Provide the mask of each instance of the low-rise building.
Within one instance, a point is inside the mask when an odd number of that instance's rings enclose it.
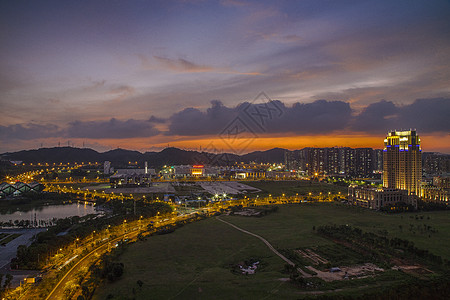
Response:
[[[139,187],[137,186],[147,187],[151,185],[151,176],[148,174],[126,173],[117,173],[111,176],[110,177],[110,184],[112,188],[123,187]]]
[[[290,179],[298,177],[296,172],[292,171],[281,171],[276,170],[272,171],[267,171],[266,173],[266,177],[272,179],[281,180],[286,179]]]
[[[143,187],[147,187],[151,185],[151,178],[156,174],[154,169],[143,168],[145,169],[117,169],[115,174],[110,176],[110,184],[112,188],[123,187],[137,187],[141,186]]]
[[[421,191],[421,196],[424,201],[428,201],[439,202],[448,203],[449,198],[450,194],[450,189],[432,185],[424,184],[422,184]]]
[[[371,209],[375,209],[378,210],[385,206],[389,205],[394,206],[397,204],[402,203],[411,205],[417,208],[417,197],[414,195],[409,195],[408,191],[404,190],[388,188],[380,188],[361,186],[350,186],[348,189],[348,201],[353,205],[359,206]]]
[[[264,170],[246,169],[238,169],[240,170],[235,170],[235,178],[238,179],[263,179],[266,177],[266,173]]]
[[[173,167],[173,172],[174,176],[178,178],[185,177],[217,177],[219,174],[219,168],[217,167],[201,165],[179,165]]]
[[[40,183],[36,182],[33,182],[29,184],[21,182],[17,182],[13,184],[9,184],[9,183],[4,182],[0,184],[0,198],[5,198],[9,196],[19,196],[24,193],[31,192],[42,192],[44,189],[44,185]]]

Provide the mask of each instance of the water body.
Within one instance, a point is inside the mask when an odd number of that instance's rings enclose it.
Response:
[[[0,222],[5,222],[19,220],[34,220],[36,215],[36,220],[51,220],[55,218],[60,219],[73,216],[79,216],[81,217],[90,214],[99,214],[103,212],[92,205],[81,203],[72,203],[74,204],[60,205],[52,205],[40,207],[26,212],[21,211],[17,211],[13,213],[7,214],[0,214]]]

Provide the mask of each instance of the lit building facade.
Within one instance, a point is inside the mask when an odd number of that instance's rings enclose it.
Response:
[[[104,164],[104,174],[110,174],[111,172],[111,162],[109,161],[105,161]]]
[[[422,185],[421,190],[421,196],[423,200],[429,201],[445,203],[447,204],[449,200],[450,196],[450,189],[431,185]]]
[[[417,208],[417,198],[415,195],[411,195],[405,190],[382,188],[361,187],[357,186],[350,186],[348,189],[348,201],[353,205],[359,206],[371,209],[375,209],[378,210],[385,206],[394,206],[400,203],[409,204]]]
[[[126,169],[117,169],[114,174],[110,176],[110,184],[112,188],[125,187],[147,187],[151,186],[151,180],[156,174],[154,169],[149,169],[146,161],[144,169],[132,169],[134,168]]]
[[[383,187],[391,189],[396,189],[407,190],[409,194],[420,195],[422,172],[422,160],[420,143],[420,139],[415,130],[409,130],[405,131],[390,131],[384,141],[385,146],[383,151]]]
[[[219,174],[219,168],[217,167],[212,166],[196,165],[176,165],[178,166],[173,166],[173,176],[176,178],[187,177],[185,178],[192,177],[217,177]]]

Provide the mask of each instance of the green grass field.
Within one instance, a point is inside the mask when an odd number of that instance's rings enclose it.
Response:
[[[431,252],[450,260],[450,253],[446,245],[450,245],[450,211],[441,211],[417,213],[388,214],[361,208],[331,203],[314,203],[308,204],[281,206],[278,213],[271,214],[263,218],[251,218],[228,216],[222,219],[232,222],[236,225],[267,238],[277,248],[287,248],[308,247],[332,243],[327,239],[320,237],[312,230],[313,226],[337,224],[346,224],[360,228],[365,231],[371,231],[378,234],[386,229],[388,237],[396,237],[413,241],[418,248],[427,249]],[[414,232],[409,230],[410,225],[423,227],[424,224],[431,227],[437,231],[436,233],[416,230]],[[418,220],[414,217],[418,215]]]
[[[2,246],[7,244],[15,239],[20,236],[22,235],[20,234],[10,234],[9,236],[5,237],[0,241],[0,245],[2,245]]]
[[[213,218],[181,227],[171,234],[150,237],[145,241],[131,244],[119,260],[125,264],[124,276],[115,283],[106,283],[97,289],[94,299],[104,299],[110,294],[116,299],[183,299],[297,299],[302,297],[304,291],[281,279],[289,276],[283,272],[285,262],[269,250],[259,239],[243,233]],[[279,210],[262,218],[254,218],[234,216],[222,216],[221,218],[247,230],[263,236],[277,249],[293,249],[309,247],[324,248],[325,253],[339,248],[331,241],[317,235],[312,227],[327,224],[347,224],[358,227],[366,231],[380,232],[386,230],[388,238],[394,236],[414,241],[417,247],[427,249],[450,260],[448,249],[450,242],[450,213],[442,211],[418,214],[418,221],[415,214],[403,214],[389,215],[378,212],[335,204],[319,203],[280,206]],[[262,267],[255,275],[239,275],[231,273],[231,265],[254,257],[261,261]],[[437,232],[429,234],[409,231],[409,224],[419,225],[425,223]],[[364,281],[363,285],[391,284],[392,280],[378,281],[373,279]],[[361,291],[357,283],[353,281],[345,288]],[[141,288],[137,283],[138,279],[144,283]],[[336,286],[345,285],[343,281]],[[392,276],[388,273],[384,277]]]
[[[109,293],[115,295],[114,299],[127,299],[135,295],[139,299],[236,299],[240,299],[246,295],[261,299],[267,297],[274,299],[280,297],[286,298],[293,295],[296,290],[286,282],[276,280],[287,276],[281,272],[285,263],[275,255],[257,239],[242,233],[212,218],[188,225],[171,234],[151,237],[145,242],[139,242],[129,247],[121,258],[121,262],[125,263],[125,272],[122,279],[118,281],[99,288],[94,299],[105,299]],[[231,265],[251,258],[258,258],[263,265],[260,272],[253,276],[236,275],[231,272]],[[144,283],[141,289],[137,284],[138,279]]]

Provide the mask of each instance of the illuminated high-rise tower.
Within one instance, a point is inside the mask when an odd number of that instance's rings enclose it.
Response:
[[[411,194],[420,195],[420,185],[422,174],[422,169],[420,139],[415,130],[408,130],[406,131],[393,131],[389,132],[384,142],[385,145],[383,155],[383,186],[386,188],[393,188],[407,190]]]

